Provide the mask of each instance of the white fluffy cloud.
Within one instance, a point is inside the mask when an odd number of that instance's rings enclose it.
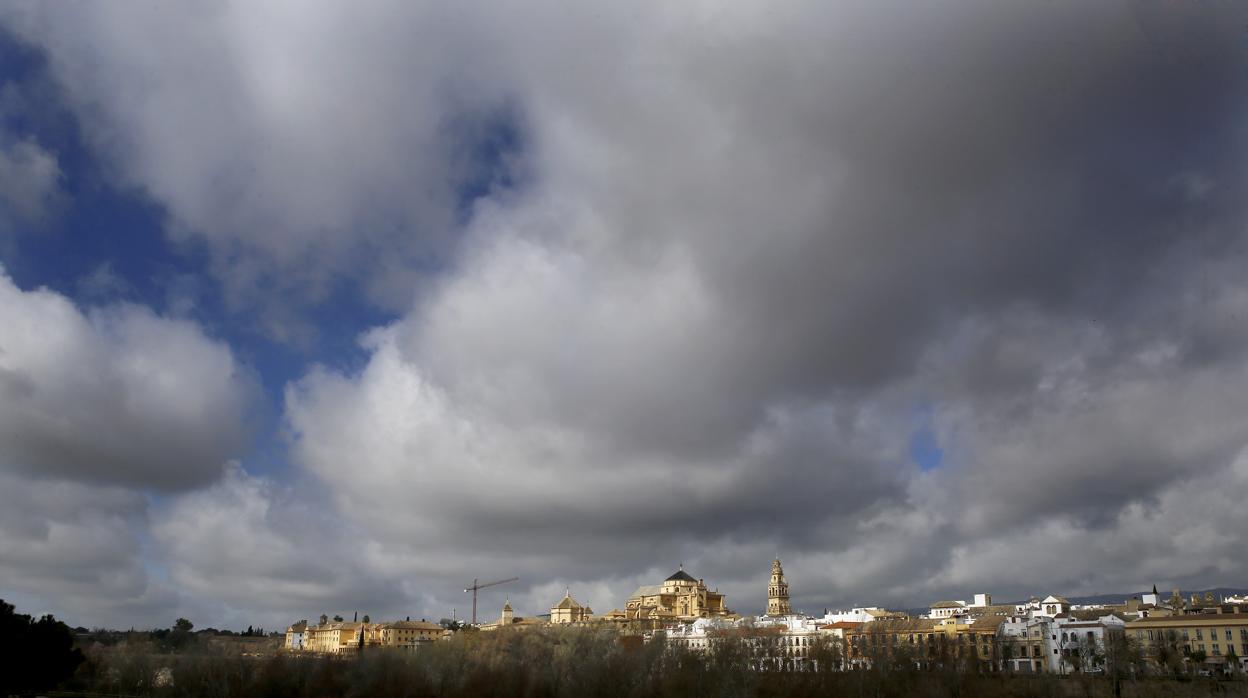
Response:
[[[226,459],[247,444],[247,419],[255,389],[250,373],[237,363],[228,347],[206,337],[194,323],[163,318],[140,306],[116,305],[83,312],[65,297],[45,289],[22,291],[6,276],[0,275],[0,454],[1,468],[46,477],[63,477],[144,488],[177,489],[211,482],[219,475]]]

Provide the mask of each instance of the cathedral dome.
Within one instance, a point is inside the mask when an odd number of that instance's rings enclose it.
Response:
[[[664,581],[683,581],[697,583],[697,580],[684,571],[683,567]]]

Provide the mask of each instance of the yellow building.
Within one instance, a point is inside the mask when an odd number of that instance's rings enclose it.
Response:
[[[1248,613],[1232,612],[1151,617],[1135,620],[1125,624],[1127,637],[1138,642],[1146,658],[1155,663],[1162,662],[1168,656],[1190,658],[1203,652],[1205,663],[1223,665],[1232,657],[1243,668],[1248,668]]]
[[[370,623],[366,615],[363,622],[328,621],[323,619],[318,625],[308,625],[305,620],[290,627],[287,632],[287,649],[327,654],[352,654],[364,649],[379,648],[414,649],[423,644],[440,639],[445,631],[439,624],[422,621],[403,620],[390,622]]]
[[[402,620],[369,625],[366,629],[366,647],[391,648],[413,650],[422,645],[438,640],[442,637],[444,630],[439,624],[423,621]]]
[[[593,610],[580,604],[571,597],[569,589],[562,600],[555,606],[551,608],[550,623],[555,624],[568,624],[589,621]]]
[[[999,617],[984,617],[970,624],[961,619],[917,619],[869,622],[846,630],[848,659],[854,666],[869,666],[884,660],[906,663],[924,669],[936,666],[975,668],[981,671],[993,671],[996,667],[998,629],[1004,619]]]
[[[328,654],[343,654],[356,652],[362,644],[364,623],[353,622],[329,622],[307,627],[303,649],[307,651]]]
[[[672,623],[711,617],[731,615],[731,611],[724,606],[724,594],[708,589],[702,580],[694,578],[683,570],[682,565],[679,570],[665,580],[662,584],[641,586],[631,595],[626,604],[625,611],[628,620],[647,621],[648,626],[657,627]]]

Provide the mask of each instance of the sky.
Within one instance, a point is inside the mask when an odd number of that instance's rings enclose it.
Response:
[[[1231,2],[832,2],[457,2],[0,3],[0,599],[86,627],[167,627],[182,616],[205,628],[278,627],[328,614],[439,618],[470,613],[469,581],[521,578],[481,593],[480,615],[493,618],[507,597],[520,615],[544,614],[566,591],[603,613],[684,565],[743,613],[763,612],[771,559],[782,558],[797,609],[916,605],[988,591],[996,598],[1248,585],[1248,237],[1246,204],[1248,8]]]

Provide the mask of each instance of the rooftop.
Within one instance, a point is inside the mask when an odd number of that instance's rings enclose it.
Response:
[[[684,571],[683,567],[667,578],[665,581],[684,581],[697,583],[697,580]]]

